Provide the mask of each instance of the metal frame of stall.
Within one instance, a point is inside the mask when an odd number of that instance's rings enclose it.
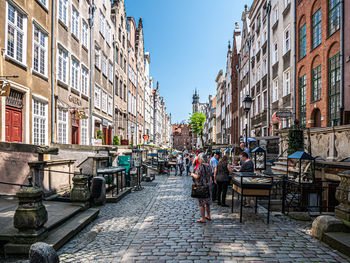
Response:
[[[308,190],[317,193],[317,200],[320,205],[316,206],[311,206],[307,205],[306,208],[309,213],[310,208],[314,207],[319,208],[320,214],[322,210],[322,200],[318,200],[320,195],[322,198],[322,193],[320,194],[317,186],[315,182],[315,158],[303,151],[297,151],[287,157],[287,175],[283,179],[283,192],[282,209],[282,213],[285,214],[287,207],[287,211],[289,214],[289,208],[296,207],[301,209],[305,207],[301,204],[305,201],[304,198],[304,192]],[[312,163],[311,170],[311,182],[307,183],[302,183],[302,161],[308,161]],[[293,176],[296,180],[297,177],[299,181],[290,180],[290,172],[289,166],[290,168],[289,161],[291,160],[299,160],[299,168],[297,172],[297,176]],[[291,196],[289,203],[287,201],[287,195]],[[297,206],[292,205],[294,201],[297,201]],[[294,175],[295,175],[296,171],[293,171]]]
[[[255,213],[257,213],[258,198],[262,198],[263,197],[268,198],[267,218],[267,222],[269,225],[270,217],[270,211],[271,191],[273,184],[273,177],[268,175],[262,175],[250,172],[234,172],[232,180],[233,181],[232,194],[232,202],[231,211],[233,214],[234,198],[235,190],[240,197],[240,223],[242,223],[242,219],[243,209],[244,204],[243,203],[244,197],[256,197],[255,208]],[[262,183],[258,183],[244,182],[244,178],[263,178],[270,179],[269,183],[266,182]],[[241,177],[239,181],[235,180],[235,176]]]

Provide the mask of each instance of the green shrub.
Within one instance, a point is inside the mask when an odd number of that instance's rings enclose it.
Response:
[[[116,134],[113,138],[113,145],[119,146],[120,144],[120,140],[118,136]]]

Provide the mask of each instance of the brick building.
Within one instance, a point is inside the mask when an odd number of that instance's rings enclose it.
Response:
[[[173,124],[172,127],[173,144],[173,148],[182,151],[186,150],[191,151],[192,149],[191,141],[192,139],[192,132],[191,132],[188,124]]]
[[[296,3],[297,46],[296,53],[297,62],[296,73],[296,88],[297,118],[302,126],[311,127],[323,127],[340,125],[341,116],[340,111],[341,69],[340,42],[340,16],[341,4],[339,0],[309,0],[307,1],[303,0]]]

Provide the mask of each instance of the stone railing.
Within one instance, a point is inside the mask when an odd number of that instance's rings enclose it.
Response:
[[[319,157],[327,161],[342,161],[347,158],[350,158],[350,125],[344,125],[344,126],[321,128],[313,128],[305,129],[304,134],[305,150],[309,152],[311,151],[311,155],[315,157]],[[288,130],[282,130],[280,133],[280,137],[282,142],[280,145],[280,153],[287,149],[288,145],[287,139],[288,137]]]

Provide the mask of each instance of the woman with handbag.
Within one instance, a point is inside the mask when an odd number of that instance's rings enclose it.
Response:
[[[224,155],[219,162],[219,164],[215,167],[214,174],[214,181],[217,185],[217,195],[218,205],[220,205],[223,207],[228,207],[228,205],[226,205],[226,196],[230,178],[229,174],[233,172],[229,163],[229,159],[227,155]]]
[[[208,163],[204,154],[198,155],[198,159],[199,165],[196,173],[192,173],[191,176],[195,179],[195,183],[192,187],[192,191],[191,196],[197,198],[198,198],[199,205],[201,217],[202,218],[196,221],[199,223],[206,223],[206,219],[210,221],[211,220],[210,213],[210,205],[212,204],[211,189],[211,179],[212,171]],[[206,211],[207,216],[204,215]]]

